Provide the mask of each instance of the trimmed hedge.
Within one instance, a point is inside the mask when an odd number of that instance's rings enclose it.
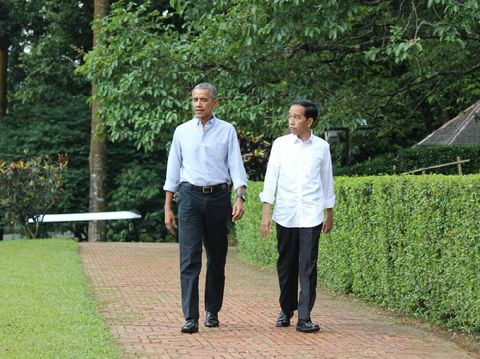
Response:
[[[338,176],[335,180],[337,200],[334,229],[330,235],[321,235],[319,254],[319,280],[334,291],[357,296],[380,304],[388,309],[448,327],[472,333],[480,332],[480,175],[457,176],[427,175],[423,176],[387,176],[347,178]],[[269,241],[263,240],[258,229],[262,207],[257,195],[262,189],[263,183],[257,182],[250,185],[248,190],[251,200],[246,203],[246,213],[243,219],[237,223],[237,236],[240,253],[252,261],[264,265],[273,265],[277,257],[274,230]]]

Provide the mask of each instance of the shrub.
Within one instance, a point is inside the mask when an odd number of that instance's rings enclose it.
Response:
[[[272,230],[270,234],[269,240],[264,240],[260,233],[259,229],[262,210],[262,204],[259,199],[258,195],[263,189],[263,182],[250,182],[247,191],[250,199],[245,204],[245,214],[241,220],[235,223],[237,243],[241,255],[258,264],[263,265],[271,265],[276,262],[277,258],[276,242],[274,239],[276,234],[275,230],[275,226],[272,226]]]
[[[36,215],[44,215],[53,206],[61,191],[62,179],[62,173],[66,166],[65,157],[59,156],[56,164],[45,158],[37,157],[26,162],[22,160],[8,164],[0,161],[0,205],[1,209],[0,213],[5,213],[7,223],[21,227],[30,238],[38,238],[40,229],[38,221],[34,226],[28,225],[28,219],[33,218],[36,222],[37,218]]]
[[[62,172],[63,193],[49,210],[53,213],[77,213],[88,212],[89,194],[89,153],[91,110],[83,96],[66,96],[58,99],[55,105],[48,104],[44,105],[17,107],[6,116],[0,124],[0,159],[10,162],[28,159],[24,153],[37,156],[54,156],[58,153],[65,153],[68,157],[68,167]],[[162,133],[158,138],[157,146],[150,153],[140,152],[131,142],[107,143],[107,198],[115,202],[107,204],[107,210],[125,210],[129,208],[132,197],[123,202],[121,193],[127,194],[129,185],[122,179],[116,179],[120,174],[124,174],[131,165],[136,163],[153,173],[148,182],[142,182],[145,187],[151,188],[164,183],[166,157],[165,144],[172,138],[170,133]],[[159,212],[163,211],[162,199],[156,198],[156,207],[151,207],[152,214],[148,220],[149,236],[156,240],[166,232],[162,214],[162,221],[157,219]],[[60,233],[71,230],[78,239],[87,239],[88,222],[48,223],[48,230]],[[115,228],[117,224],[122,234],[110,233],[110,239],[138,240],[134,235],[133,223],[130,223],[130,230],[127,220],[117,222],[106,222],[114,225],[108,228]],[[146,204],[139,198],[133,209],[144,209]],[[147,228],[144,216],[142,222],[142,232]],[[122,202],[129,206],[121,207]],[[126,186],[121,189],[116,186]],[[161,227],[155,227],[159,222]],[[0,210],[0,223],[2,216]],[[43,224],[42,229],[47,227]],[[156,216],[154,221],[152,216]]]
[[[34,106],[15,107],[2,121],[0,125],[0,159],[9,162],[27,160],[33,156],[49,156],[53,159],[58,152],[68,155],[68,167],[62,172],[63,192],[50,210],[54,213],[74,213],[88,211],[89,175],[88,157],[89,153],[90,125],[90,108],[86,102],[86,97],[80,96],[67,96],[63,98],[59,98],[57,103]],[[48,225],[49,230],[54,230],[61,233],[70,230],[75,233],[76,237],[86,237],[86,222],[72,222],[70,223],[52,223]],[[43,224],[41,228],[47,228]]]
[[[272,141],[268,140],[262,135],[256,136],[250,132],[242,131],[240,130],[238,134],[239,138],[239,141],[246,171],[250,180],[263,180],[264,178],[272,144]]]
[[[463,174],[474,174],[480,172],[480,145],[455,145],[451,146],[417,146],[399,150],[395,152],[377,157],[372,160],[346,167],[338,167],[334,169],[335,175],[342,176],[356,176],[391,174],[397,174],[417,169],[456,161],[457,156],[463,160],[468,159],[471,161],[462,164],[462,170]],[[453,165],[436,169],[430,170],[427,173],[448,174],[458,174],[457,166]]]
[[[337,201],[334,230],[328,235],[321,235],[319,254],[319,280],[331,289],[378,303],[390,309],[410,316],[419,317],[444,326],[470,332],[480,332],[480,273],[479,269],[480,247],[480,175],[457,176],[427,175],[423,176],[384,176],[347,178],[338,176],[335,180]],[[249,186],[249,193],[252,200],[246,203],[246,215],[237,225],[237,236],[241,254],[262,265],[272,265],[276,259],[275,240],[263,241],[258,230],[261,214],[260,200],[254,200],[262,188],[262,183],[254,183]]]
[[[160,176],[156,169],[145,168],[139,162],[134,162],[130,166],[123,169],[115,180],[114,189],[111,194],[109,205],[112,210],[132,210],[140,214],[143,218],[132,221],[117,221],[108,223],[107,239],[110,241],[142,241],[146,242],[159,241],[163,241],[167,234],[164,223],[164,214],[163,209],[160,204],[163,191],[161,187]]]

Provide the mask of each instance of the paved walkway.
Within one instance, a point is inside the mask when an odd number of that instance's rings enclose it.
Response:
[[[353,358],[476,358],[454,344],[418,328],[405,325],[375,312],[365,306],[339,300],[320,291],[311,317],[321,325],[321,331],[314,334],[297,333],[294,326],[287,328],[275,328],[275,322],[278,312],[278,287],[275,273],[245,264],[236,258],[235,249],[231,249],[227,263],[227,276],[224,306],[219,314],[220,328],[205,328],[201,322],[199,334],[180,334],[180,328],[184,321],[181,311],[178,266],[178,246],[174,244],[130,243],[80,243],[80,254],[87,277],[92,282],[95,298],[99,304],[101,314],[116,339],[124,349],[126,358]],[[203,293],[204,273],[202,269],[201,293]]]

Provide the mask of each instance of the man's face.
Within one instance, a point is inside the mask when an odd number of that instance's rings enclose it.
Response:
[[[292,105],[289,110],[288,119],[289,125],[291,132],[301,138],[304,135],[309,135],[313,121],[313,118],[306,119],[304,112],[305,110],[303,106],[299,105]]]
[[[218,100],[213,98],[209,90],[205,89],[196,89],[192,91],[192,106],[196,117],[202,121],[206,121],[210,120],[213,116],[213,110],[218,104]]]

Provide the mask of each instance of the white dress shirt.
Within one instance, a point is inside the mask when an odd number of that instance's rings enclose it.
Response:
[[[266,172],[263,192],[259,194],[261,201],[271,204],[275,202],[273,220],[282,226],[289,228],[299,227],[303,228],[316,226],[322,223],[324,219],[324,209],[334,207],[335,203],[331,157],[329,144],[324,140],[312,134],[309,139],[304,142],[295,135],[291,134],[277,138],[273,144]]]
[[[247,185],[247,177],[240,150],[237,134],[233,126],[229,123],[214,117],[203,126],[200,120],[195,117],[191,120],[180,125],[175,130],[168,158],[166,180],[163,188],[167,191],[176,192],[180,182],[186,182],[198,186],[206,186],[233,182],[234,189]]]

